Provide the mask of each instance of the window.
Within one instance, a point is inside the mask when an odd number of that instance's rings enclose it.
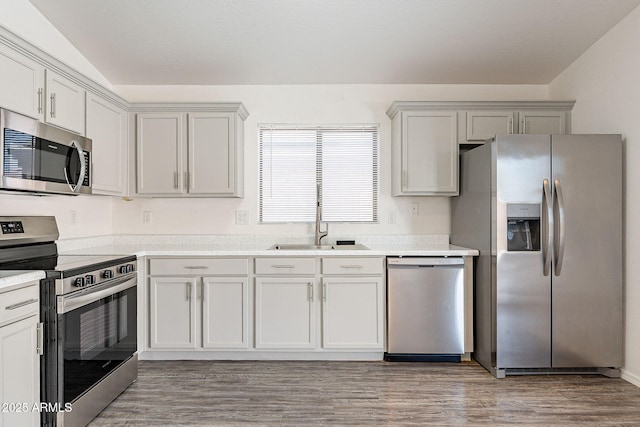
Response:
[[[317,192],[322,210],[322,222],[377,222],[378,168],[378,125],[321,127],[308,127],[264,125],[259,127],[259,222],[264,223],[297,222],[315,222]]]

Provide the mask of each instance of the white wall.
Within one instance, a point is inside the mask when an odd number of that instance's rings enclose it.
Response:
[[[221,199],[180,200],[176,199],[138,199],[131,202],[115,201],[114,230],[118,234],[141,233],[193,233],[272,234],[281,233],[299,235],[312,234],[311,225],[257,225],[257,161],[257,129],[259,124],[270,123],[334,124],[341,123],[380,123],[380,223],[373,225],[355,225],[331,224],[330,237],[357,233],[374,234],[449,234],[449,199],[433,197],[391,197],[390,121],[385,112],[392,102],[398,100],[547,100],[547,85],[520,86],[512,85],[280,85],[275,86],[114,86],[114,91],[131,102],[161,102],[165,101],[184,102],[243,102],[250,114],[245,123],[245,196],[243,200]],[[235,210],[249,211],[250,225],[235,225]],[[419,201],[419,216],[410,216],[409,203]],[[152,211],[152,224],[142,224],[143,211]],[[389,213],[395,213],[396,224],[388,224]]]
[[[112,234],[112,198],[108,197],[81,195],[76,196],[60,195],[52,195],[40,196],[18,193],[0,192],[0,216],[48,215],[52,215],[56,218],[61,239],[77,238],[82,237],[108,235]]]
[[[572,129],[574,133],[621,133],[625,141],[625,257],[626,327],[625,358],[623,376],[640,387],[640,262],[640,225],[637,220],[640,209],[640,108],[640,7],[629,15],[587,51],[550,84],[550,95],[552,99],[575,99],[576,103],[572,113]]]
[[[36,46],[67,65],[98,83],[110,89],[111,85],[108,81],[58,30],[27,0],[0,0],[0,24],[14,33],[19,35],[25,40]]]

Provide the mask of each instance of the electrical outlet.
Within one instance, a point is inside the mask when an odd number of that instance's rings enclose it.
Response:
[[[411,215],[414,216],[418,216],[419,214],[419,203],[417,202],[412,202],[411,205]]]
[[[395,211],[392,211],[388,212],[388,224],[396,224],[396,213]]]
[[[70,220],[71,224],[76,224],[77,222],[77,212],[75,210],[71,210],[73,211],[70,211]]]
[[[236,210],[236,224],[239,225],[247,225],[249,221],[249,212],[245,210]]]
[[[150,224],[152,221],[152,212],[150,211],[144,211],[143,214],[143,224]]]

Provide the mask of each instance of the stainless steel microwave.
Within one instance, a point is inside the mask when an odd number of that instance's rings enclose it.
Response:
[[[90,139],[63,130],[40,122],[36,120],[4,109],[0,109],[0,123],[1,127],[0,140],[0,161],[2,165],[0,189],[44,193],[73,194],[91,194],[91,153],[92,143]]]

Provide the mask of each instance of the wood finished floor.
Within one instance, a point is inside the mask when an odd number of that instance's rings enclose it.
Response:
[[[254,426],[364,426],[385,425],[430,426],[434,425],[449,426],[549,425],[640,426],[640,388],[622,380],[588,375],[536,376],[516,376],[498,380],[473,361],[460,364],[446,363],[333,362],[304,361],[140,361],[138,380],[92,422],[91,427],[124,425],[133,426],[168,426],[172,425],[223,426],[249,425]]]

